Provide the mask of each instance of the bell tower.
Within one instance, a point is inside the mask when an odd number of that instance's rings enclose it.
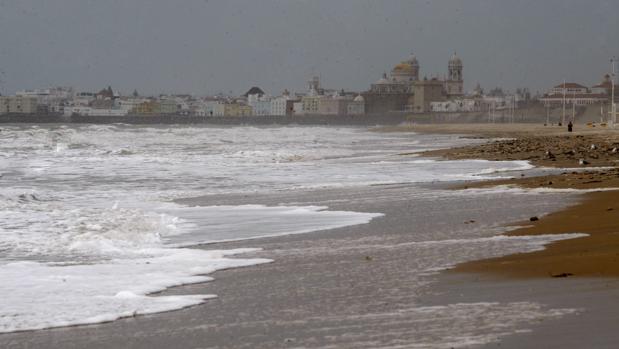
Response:
[[[464,95],[463,86],[463,67],[462,60],[458,57],[455,51],[448,63],[448,77],[445,83],[445,89],[448,97],[456,97]]]

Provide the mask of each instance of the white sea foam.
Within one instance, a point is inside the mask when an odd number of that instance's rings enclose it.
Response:
[[[400,343],[380,347],[392,349],[416,348],[431,349],[456,348],[466,348],[475,347],[496,342],[501,337],[514,333],[513,328],[526,323],[538,322],[555,319],[568,315],[578,313],[579,309],[546,309],[538,304],[530,302],[513,302],[509,303],[487,302],[478,302],[476,303],[456,303],[443,306],[431,306],[406,309],[401,316],[412,316],[420,320],[410,323],[413,341],[404,339]],[[427,321],[434,324],[423,331],[414,331]],[[453,331],[446,331],[446,329],[458,329]],[[527,331],[519,329],[520,333]]]
[[[530,162],[526,161],[509,161],[510,166],[500,167],[491,167],[481,170],[478,174],[482,175],[510,171],[519,171],[528,170],[534,168],[534,167]],[[485,160],[472,160],[479,162]]]
[[[564,193],[569,194],[571,193],[576,194],[580,194],[593,192],[612,191],[617,191],[619,188],[610,187],[606,188],[590,188],[586,189],[570,188],[553,188],[549,187],[533,188],[528,188],[511,185],[500,185],[484,188],[470,188],[462,190],[461,192],[467,194],[481,194],[485,195],[492,194],[501,194],[524,195],[531,195],[551,193],[551,194]]]
[[[86,264],[58,265],[23,261],[0,265],[0,272],[0,332],[7,332],[111,321],[123,317],[173,310],[199,304],[216,295],[149,296],[150,293],[161,291],[173,286],[210,281],[211,278],[203,275],[222,269],[270,262],[266,259],[235,259],[225,257],[251,250],[210,251],[187,249],[146,249],[141,253],[150,257],[143,258],[110,260],[103,264]]]
[[[500,235],[496,236],[461,239],[451,239],[414,242],[399,244],[400,247],[408,245],[412,247],[421,248],[438,248],[442,246],[447,250],[452,249],[453,245],[462,250],[460,259],[456,258],[449,260],[442,259],[442,264],[426,268],[422,271],[425,275],[450,268],[459,263],[469,260],[474,260],[482,258],[488,258],[513,253],[524,253],[544,250],[549,243],[564,240],[580,238],[588,236],[588,234],[578,233],[568,233],[566,234],[549,234],[517,236]],[[477,253],[474,249],[479,249],[483,247],[485,252],[481,254]]]
[[[460,239],[451,239],[427,241],[413,242],[401,244],[402,245],[406,244],[422,246],[427,246],[447,244],[464,244],[487,243],[491,243],[509,241],[519,241],[525,243],[521,246],[528,252],[530,252],[543,249],[546,244],[555,241],[585,237],[589,234],[575,233],[570,233],[568,234],[546,234],[538,235],[516,236],[512,236],[502,235],[487,237]]]
[[[178,246],[226,241],[250,239],[305,233],[320,230],[332,229],[346,226],[369,223],[373,218],[382,216],[384,214],[328,210],[326,206],[277,206],[251,205],[229,206],[184,207],[179,205],[162,209],[194,224],[193,228],[186,229],[180,234],[171,234],[163,239],[166,243]]]

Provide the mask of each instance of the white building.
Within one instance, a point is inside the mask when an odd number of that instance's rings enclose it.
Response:
[[[551,88],[540,100],[547,107],[555,107],[563,105],[587,105],[599,103],[605,103],[608,99],[608,95],[601,89],[599,85],[590,90],[587,87],[577,83],[562,83]]]
[[[159,101],[160,108],[160,112],[161,114],[172,115],[177,113],[181,108],[177,98],[173,99],[167,98],[161,98]],[[190,104],[190,109],[193,110],[194,108],[194,104]]]
[[[363,97],[364,96],[358,95],[347,106],[347,114],[350,115],[361,115],[365,114],[365,101]]]
[[[589,92],[587,87],[577,83],[573,83],[567,82],[568,83],[563,83],[555,86],[549,90],[549,94],[582,94],[587,93]]]
[[[293,114],[296,115],[304,115],[305,113],[302,100],[298,102],[294,102],[293,105]]]
[[[251,106],[253,109],[253,115],[260,116],[264,116],[271,115],[271,100],[267,99],[262,99],[257,101]]]
[[[247,97],[247,105],[251,107],[253,111],[253,115],[259,116],[263,116],[270,115],[271,111],[271,97],[261,94],[249,94]]]
[[[24,97],[29,97],[36,98],[38,104],[47,104],[51,96],[50,89],[36,89],[32,90],[24,90],[18,91],[14,94],[17,96]]]
[[[272,99],[270,105],[270,115],[276,115],[280,116],[292,114],[293,108],[293,101],[289,95],[283,95]]]
[[[222,103],[218,103],[214,105],[213,106],[212,113],[213,111],[213,116],[217,116],[222,117],[220,116],[225,116],[226,110],[225,104]]]
[[[347,97],[348,96],[340,95],[337,91],[331,96],[323,96],[319,100],[318,110],[317,113],[324,115],[346,115],[347,113],[349,103],[352,102],[352,99]]]
[[[128,113],[139,105],[149,100],[145,98],[120,98],[115,101],[117,107],[122,110],[126,110]]]
[[[210,101],[206,101],[203,103],[204,113],[205,111],[205,116],[215,116],[215,107],[216,109],[218,105],[221,104],[221,101],[215,100],[208,100]]]
[[[5,97],[0,96],[0,115],[9,113],[9,106],[8,99]]]
[[[37,112],[38,103],[36,97],[15,96],[0,96],[0,114],[12,113],[21,114],[33,114]]]
[[[248,93],[246,103],[247,101],[247,105],[251,106],[261,99],[261,98],[263,95],[259,93],[255,93],[257,94],[249,94]]]
[[[23,90],[16,92],[16,96],[35,98],[39,109],[43,109],[50,112],[62,112],[64,107],[73,97],[74,93],[72,88],[58,87],[52,87],[54,88],[41,89]]]
[[[430,102],[430,107],[432,112],[470,112],[479,111],[481,108],[481,102],[474,99],[457,99],[455,100],[444,101],[434,102]]]
[[[95,93],[87,92],[79,92],[74,95],[71,105],[76,106],[88,106],[92,101],[96,99],[96,95]]]
[[[287,89],[283,91],[281,96],[271,99],[270,114],[272,115],[276,115],[280,116],[289,115],[289,116],[294,114],[294,103],[300,101],[299,98],[295,98]]]
[[[247,103],[253,110],[253,115],[262,116],[271,115],[271,102],[272,98],[263,94],[258,93],[254,94],[247,94]]]

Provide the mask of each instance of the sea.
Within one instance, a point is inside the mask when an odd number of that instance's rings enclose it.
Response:
[[[0,300],[0,333],[106,322],[125,317],[176,310],[206,302],[215,295],[204,294],[164,296],[152,294],[180,285],[212,281],[210,274],[217,270],[278,262],[274,259],[244,257],[244,253],[256,251],[248,248],[220,250],[201,244],[293,234],[310,234],[317,231],[364,224],[383,216],[384,212],[358,212],[332,209],[327,206],[242,204],[238,205],[189,206],[178,203],[180,199],[211,195],[252,195],[336,188],[341,189],[404,183],[422,184],[509,177],[517,171],[531,170],[532,166],[526,161],[446,160],[419,157],[421,151],[474,143],[478,140],[451,135],[372,132],[360,127],[255,127],[245,126],[223,127],[184,125],[175,126],[97,125],[2,125],[0,132]],[[431,246],[446,246],[450,249],[430,264],[419,263],[419,275],[475,258],[543,248],[543,243],[572,236],[512,239],[479,233],[465,235],[443,230],[440,235],[419,235],[418,246],[429,251]],[[491,312],[492,320],[500,324],[502,313],[512,321],[547,317],[551,313],[534,304],[519,304],[516,308]],[[419,195],[429,202],[464,194],[445,190],[434,191],[419,187]],[[479,190],[466,193],[481,198],[506,192]],[[494,306],[486,304],[472,305],[461,311],[473,312]],[[475,253],[467,245],[467,239],[476,240]],[[450,334],[456,338],[458,329],[452,328]],[[426,314],[431,310],[419,308],[418,312]]]

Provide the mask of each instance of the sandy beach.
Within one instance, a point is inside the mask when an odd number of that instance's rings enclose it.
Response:
[[[570,169],[554,175],[475,183],[466,187],[489,187],[498,185],[517,186],[528,188],[573,189],[593,190],[600,188],[608,190],[588,193],[576,204],[562,211],[516,224],[526,226],[508,233],[512,236],[577,232],[589,234],[586,238],[568,240],[551,244],[544,251],[522,255],[514,255],[491,260],[467,263],[460,266],[455,270],[470,272],[489,272],[502,276],[543,277],[606,277],[619,275],[619,211],[617,205],[619,194],[619,170],[616,166],[619,161],[619,133],[613,129],[597,129],[583,125],[576,126],[583,131],[570,133],[556,128],[548,130],[544,126],[522,125],[510,125],[502,127],[491,126],[478,126],[475,134],[487,137],[517,137],[512,140],[501,140],[482,145],[429,152],[425,155],[456,159],[475,158],[498,160],[527,160],[540,167],[552,167]],[[423,132],[439,132],[441,127],[422,128]],[[451,132],[453,128],[448,126],[445,132]]]
[[[563,319],[557,323],[541,325],[533,332],[510,336],[487,347],[515,348],[532,347],[557,348],[612,348],[616,342],[616,308],[612,305],[619,294],[617,280],[619,273],[619,218],[617,208],[619,193],[619,155],[617,151],[619,136],[617,129],[575,125],[575,132],[570,133],[564,128],[550,125],[503,125],[417,125],[409,128],[416,132],[443,133],[462,133],[484,138],[511,138],[482,145],[427,152],[425,156],[437,156],[450,159],[527,160],[539,167],[550,167],[564,169],[558,174],[471,183],[457,186],[455,190],[499,186],[550,189],[581,189],[589,191],[566,209],[512,223],[520,228],[506,234],[512,236],[582,232],[590,236],[551,243],[544,250],[464,263],[449,271],[441,286],[447,295],[459,294],[468,301],[479,299],[479,294],[494,293],[496,298],[544,299],[545,304],[577,304],[583,311],[582,316]]]

